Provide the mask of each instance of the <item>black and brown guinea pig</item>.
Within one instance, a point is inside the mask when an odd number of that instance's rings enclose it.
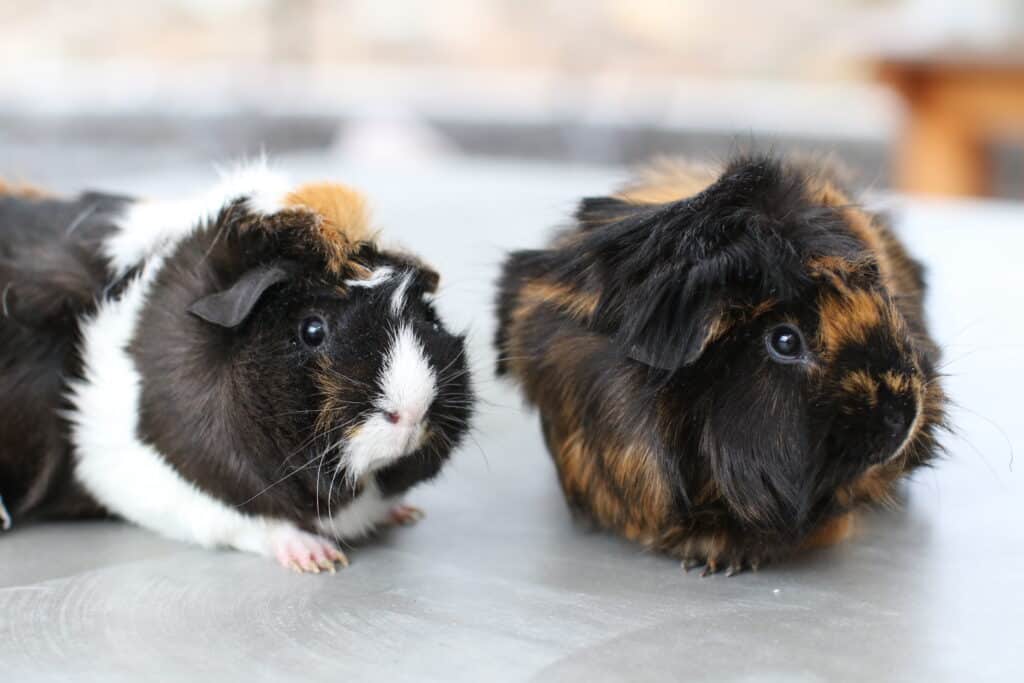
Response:
[[[208,194],[184,201],[149,201],[94,193],[66,199],[9,190],[0,193],[0,472],[0,508],[4,528],[30,518],[114,514],[175,539],[259,553],[297,570],[315,572],[347,563],[336,542],[365,535],[380,524],[414,522],[422,513],[402,502],[407,489],[436,475],[466,432],[474,403],[463,338],[447,331],[431,303],[439,275],[409,254],[382,249],[372,232],[362,196],[344,186],[324,183],[292,187],[259,163],[228,175]]]
[[[513,252],[504,265],[498,300],[498,373],[511,375],[540,414],[543,432],[570,507],[605,528],[712,573],[754,568],[803,548],[837,542],[849,534],[857,505],[890,499],[896,480],[936,457],[945,401],[936,370],[938,351],[925,326],[923,272],[880,218],[858,207],[824,166],[764,156],[741,158],[719,168],[662,163],[613,196],[583,199],[573,226],[557,235],[545,249]]]

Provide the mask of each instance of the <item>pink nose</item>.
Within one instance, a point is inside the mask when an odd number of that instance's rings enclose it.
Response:
[[[397,424],[400,420],[400,416],[397,412],[389,411],[385,411],[383,414],[385,418],[389,423],[393,424]]]

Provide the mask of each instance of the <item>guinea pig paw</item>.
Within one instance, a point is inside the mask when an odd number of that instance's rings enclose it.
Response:
[[[691,551],[684,554],[680,565],[686,572],[703,566],[700,576],[705,577],[724,571],[725,577],[731,577],[748,570],[756,572],[763,562],[763,558],[756,552],[750,552],[746,549],[738,548],[732,552],[725,550],[717,553],[695,552]]]
[[[731,562],[726,565],[720,557],[686,557],[681,563],[681,567],[687,572],[695,568],[704,567],[700,575],[702,578],[720,572],[724,567],[726,576],[730,577],[738,573],[743,570],[743,566],[742,562]]]
[[[349,563],[347,557],[331,542],[321,537],[295,529],[275,534],[271,541],[271,549],[276,560],[283,566],[299,573],[312,573],[317,574],[323,571],[335,574],[337,566],[347,567]]]
[[[405,526],[415,524],[424,518],[425,514],[423,510],[413,506],[403,504],[399,504],[394,506],[389,510],[388,519],[391,524],[396,525]]]

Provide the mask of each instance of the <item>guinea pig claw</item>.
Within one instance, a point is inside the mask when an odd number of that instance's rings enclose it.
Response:
[[[717,561],[713,559],[709,558],[701,575],[702,578],[716,573],[718,569]]]
[[[399,504],[392,507],[389,512],[389,520],[392,524],[404,526],[413,524],[421,520],[426,516],[422,509],[412,506],[403,504]]]
[[[292,528],[276,529],[271,539],[271,552],[283,566],[299,573],[319,574],[323,571],[333,572],[338,564],[348,566],[347,558],[335,547],[333,542],[321,537]]]
[[[727,569],[725,573],[726,577],[731,577],[743,571],[742,565],[737,563],[732,563]]]
[[[681,565],[684,571],[688,572],[704,564],[700,560],[693,558],[687,558],[682,561]]]
[[[349,561],[346,555],[340,551],[331,549],[328,553],[328,558],[332,563],[332,567],[339,565],[343,568],[347,568],[349,565]]]

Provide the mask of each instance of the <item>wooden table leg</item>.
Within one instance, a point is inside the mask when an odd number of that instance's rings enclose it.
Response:
[[[981,133],[971,123],[943,108],[932,106],[926,101],[911,102],[910,117],[907,130],[901,142],[897,164],[898,183],[901,190],[916,193],[967,196],[985,196],[991,193],[990,180],[991,176],[990,161]]]

